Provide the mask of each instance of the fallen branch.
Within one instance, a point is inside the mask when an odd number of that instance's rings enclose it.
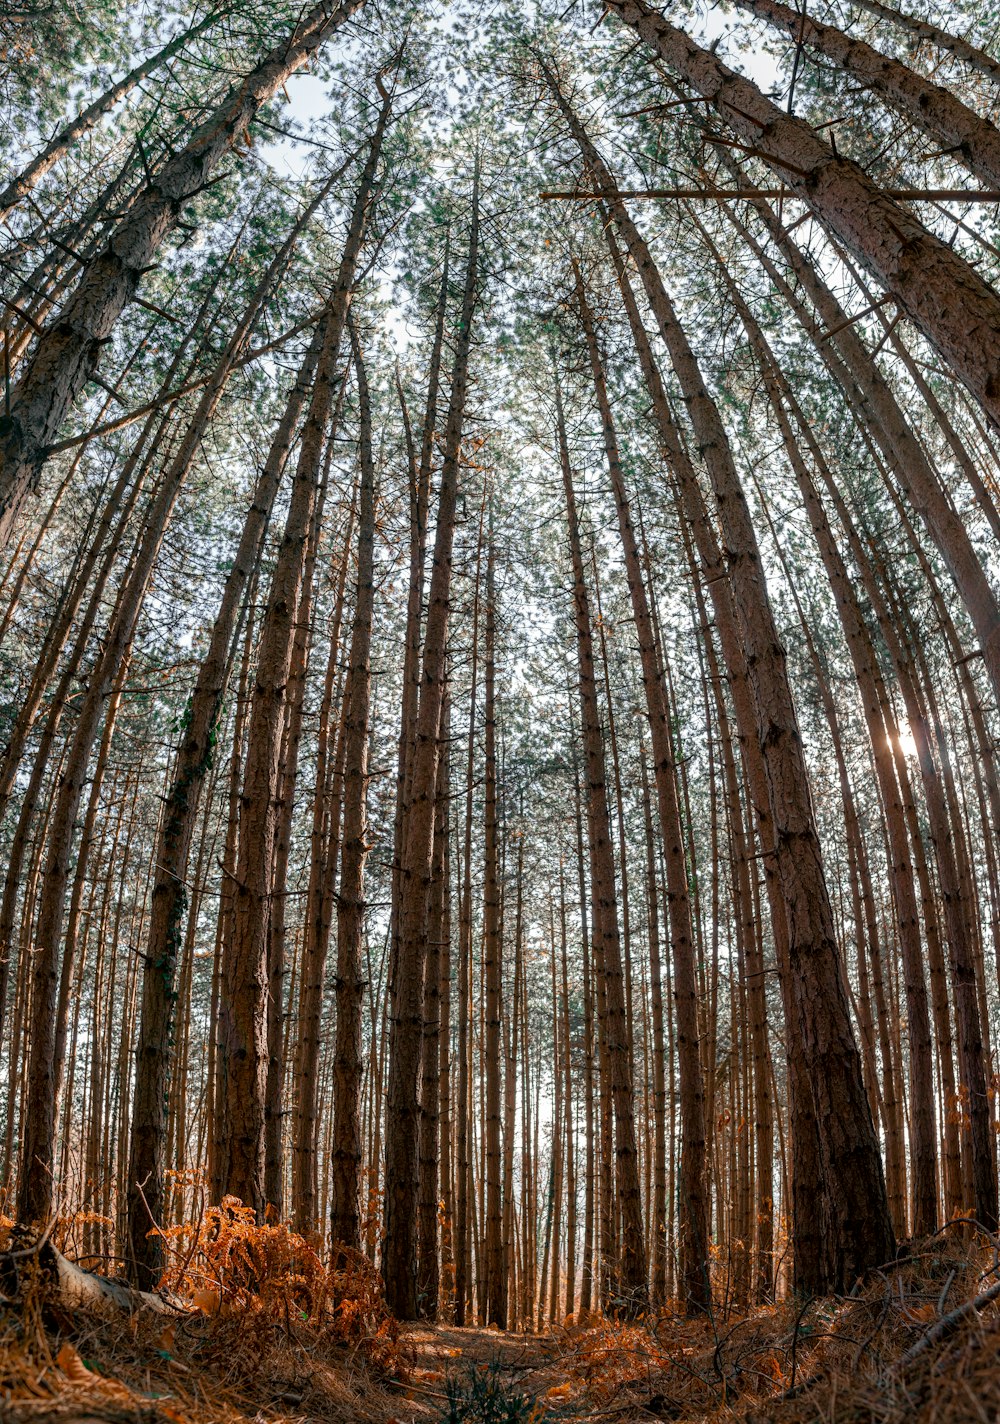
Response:
[[[986,1291],[965,1303],[941,1318],[912,1345],[900,1358],[893,1370],[894,1374],[909,1364],[932,1345],[954,1333],[965,1320],[981,1311],[984,1307],[1000,1297],[1000,1281]]]
[[[57,1294],[60,1304],[70,1307],[108,1305],[130,1314],[140,1309],[171,1315],[190,1313],[187,1308],[157,1293],[139,1290],[84,1270],[66,1258],[45,1236],[38,1240],[0,1254],[0,1278],[6,1295],[9,1286],[20,1288],[23,1263],[37,1262],[47,1282]]]

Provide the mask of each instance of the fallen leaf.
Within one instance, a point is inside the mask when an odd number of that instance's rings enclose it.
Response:
[[[191,1299],[194,1306],[208,1316],[214,1316],[220,1314],[221,1298],[219,1292],[206,1288],[199,1288],[194,1291]]]
[[[57,1364],[66,1376],[74,1383],[83,1383],[93,1381],[95,1376],[84,1364],[78,1352],[68,1341],[61,1346],[57,1356]]]
[[[560,1400],[568,1398],[572,1392],[572,1386],[569,1381],[551,1387],[546,1391],[545,1398],[551,1400]]]

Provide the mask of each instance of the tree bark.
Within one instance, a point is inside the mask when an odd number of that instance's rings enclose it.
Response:
[[[594,919],[594,942],[597,971],[606,1000],[605,1037],[615,1135],[616,1182],[622,1222],[621,1259],[609,1260],[610,1241],[604,1245],[604,1267],[618,1275],[620,1303],[629,1314],[641,1313],[648,1299],[647,1268],[634,1118],[634,1101],[629,1026],[626,1017],[613,858],[602,739],[594,666],[590,612],[560,388],[556,383],[556,431],[567,512],[568,533],[573,570],[574,608],[579,664],[579,690],[587,782],[587,820]]]
[[[441,706],[444,690],[447,635],[451,597],[451,571],[461,442],[467,390],[469,355],[479,276],[479,196],[478,172],[474,181],[468,257],[460,323],[457,336],[438,502],[438,517],[422,663],[421,690],[413,755],[412,795],[401,870],[400,942],[390,1026],[386,1137],[385,1226],[382,1265],[388,1305],[401,1320],[416,1317],[416,1216],[418,1113],[417,1087],[422,1029],[423,952],[426,930],[427,899],[433,851],[434,808]]]
[[[783,282],[769,258],[730,210],[730,218],[745,237],[811,336],[820,356],[841,385],[937,545],[973,622],[995,694],[1000,698],[1000,603],[994,593],[965,526],[952,507],[940,479],[911,428],[893,392],[836,297],[788,235],[772,209],[765,203],[753,204],[797,276],[830,336],[810,320],[801,298]]]
[[[103,709],[127,657],[146,592],[178,494],[194,462],[238,355],[245,345],[271,285],[273,274],[269,269],[219,359],[177,449],[160,478],[115,605],[114,611],[79,713],[50,827],[44,882],[35,933],[38,950],[33,970],[30,1101],[23,1146],[23,1169],[19,1185],[19,1216],[25,1222],[42,1221],[51,1210],[56,1083],[59,1071],[55,1014],[59,951],[64,923],[64,904],[77,815],[92,750]]]
[[[660,660],[643,576],[640,552],[632,517],[615,427],[595,326],[580,271],[576,265],[576,300],[588,352],[625,560],[626,574],[639,647],[644,695],[652,745],[653,771],[667,873],[667,911],[671,945],[681,1103],[681,1253],[685,1303],[690,1314],[706,1311],[711,1307],[708,1242],[708,1214],[706,1165],[705,1100],[698,1015],[698,1000],[687,864],[676,777],[676,767]]]
[[[760,17],[787,33],[795,44],[808,46],[879,94],[910,121],[942,144],[949,156],[964,164],[989,189],[1000,189],[1000,132],[989,120],[980,116],[951,92],[897,60],[883,54],[870,45],[775,0],[735,0],[739,7]]]
[[[344,744],[344,803],[340,885],[337,903],[336,1037],[334,1051],[334,1118],[332,1139],[330,1229],[335,1249],[338,1244],[359,1251],[361,1244],[359,1201],[362,1154],[360,1099],[362,1080],[362,1010],[366,981],[362,954],[366,911],[364,876],[367,856],[367,797],[371,686],[371,648],[374,596],[375,465],[372,443],[371,402],[360,340],[352,327],[351,334],[358,387],[360,471],[356,593],[345,697]]]
[[[281,43],[235,86],[176,154],[154,176],[96,257],[88,264],[67,304],[41,335],[29,365],[12,395],[9,413],[0,422],[0,545],[5,544],[24,500],[37,481],[50,445],[70,408],[95,371],[101,351],[169,233],[174,230],[186,205],[206,186],[225,154],[246,135],[259,110],[353,13],[364,0],[345,0],[331,11],[330,0],[319,0]]]
[[[801,451],[800,440],[805,444],[815,462],[825,467],[822,451],[759,326],[725,268],[719,253],[711,248],[758,359],[768,398],[798,485],[830,585],[854,669],[871,742],[871,752],[882,803],[890,849],[890,877],[905,978],[910,1049],[910,1083],[913,1234],[926,1236],[937,1228],[936,1170],[937,1135],[934,1112],[932,1046],[917,905],[905,826],[889,743],[898,730],[886,726],[881,710],[887,699],[875,654],[857,596]],[[795,419],[797,432],[792,430],[789,414]]]

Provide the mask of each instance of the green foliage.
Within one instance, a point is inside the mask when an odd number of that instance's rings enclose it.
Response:
[[[516,1391],[509,1378],[509,1370],[498,1356],[487,1364],[472,1367],[461,1378],[450,1378],[445,1386],[449,1404],[440,1416],[441,1424],[542,1424],[547,1416],[533,1397]]]

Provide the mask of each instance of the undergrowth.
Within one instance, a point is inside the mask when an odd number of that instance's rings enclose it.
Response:
[[[195,1224],[183,1224],[163,1232],[171,1258],[160,1287],[221,1321],[236,1321],[243,1341],[273,1328],[275,1321],[289,1332],[297,1325],[309,1325],[325,1333],[330,1341],[362,1353],[367,1362],[387,1374],[399,1368],[399,1326],[385,1304],[380,1276],[364,1253],[341,1246],[334,1249],[332,1266],[325,1260],[326,1252],[282,1222],[257,1224],[253,1211],[232,1197],[226,1197],[220,1206],[206,1209]]]
[[[38,1260],[18,1259],[16,1298],[5,1274],[0,1302],[0,1420],[14,1424],[65,1424],[85,1418],[98,1424],[457,1424],[549,1424],[588,1419],[667,1419],[698,1424],[990,1424],[1000,1416],[1000,1241],[956,1222],[881,1270],[849,1297],[784,1301],[745,1314],[686,1320],[668,1312],[635,1322],[590,1316],[539,1336],[427,1326],[401,1330],[385,1306],[379,1277],[366,1257],[342,1250],[332,1265],[318,1247],[279,1222],[259,1226],[237,1201],[228,1200],[193,1224],[168,1233],[169,1265],[162,1284],[180,1308],[169,1314],[74,1306],[54,1292]]]
[[[511,1384],[503,1363],[498,1357],[484,1365],[474,1366],[461,1376],[448,1378],[446,1388],[448,1403],[440,1418],[441,1424],[540,1424],[548,1418],[545,1408],[535,1397],[517,1391]]]

